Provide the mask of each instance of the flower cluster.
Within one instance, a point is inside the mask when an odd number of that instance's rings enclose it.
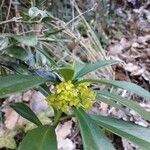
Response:
[[[56,86],[56,92],[47,97],[47,101],[49,105],[51,105],[55,107],[63,112],[67,113],[71,107],[75,107],[77,108],[81,107],[86,110],[90,109],[92,106],[95,99],[96,95],[92,90],[88,88],[88,84],[86,83],[82,83],[75,86],[71,81],[66,81],[68,82],[62,82]]]

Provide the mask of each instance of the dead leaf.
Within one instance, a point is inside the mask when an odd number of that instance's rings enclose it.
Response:
[[[61,150],[74,150],[75,146],[71,140],[67,138],[66,137],[70,134],[71,134],[72,125],[72,121],[70,121],[72,120],[68,121],[63,124],[59,124],[56,129],[57,140],[58,144],[58,149]]]
[[[32,97],[30,101],[30,106],[32,110],[36,113],[42,112],[46,110],[48,107],[47,103],[45,99],[45,97],[42,93],[34,91],[32,95]]]
[[[140,36],[137,38],[137,42],[141,44],[147,45],[150,40],[150,35],[146,35],[144,36]]]
[[[28,102],[31,98],[33,93],[34,92],[30,90],[28,91],[23,94],[23,99],[22,97],[23,101]]]
[[[132,73],[133,76],[142,75],[140,74],[144,73],[145,70],[143,70],[145,69],[138,66],[137,65],[132,63],[129,63],[124,65],[125,70],[126,70]]]
[[[54,116],[54,112],[52,108],[48,108],[46,111],[42,112],[41,111],[38,115],[37,113],[37,116],[44,126],[45,125],[50,125],[51,123],[51,119],[49,118]],[[28,120],[24,130],[26,132],[33,129],[37,127],[35,124],[29,121]]]
[[[68,121],[63,124],[64,125],[59,124],[56,129],[57,141],[59,141],[66,138],[71,132],[72,126],[72,121]]]
[[[15,111],[11,108],[9,107],[8,107],[4,109],[5,115],[5,124],[6,128],[12,130],[17,127],[19,126],[23,126],[26,122],[26,121],[27,120],[22,117]]]
[[[75,150],[75,145],[70,139],[66,138],[67,139],[62,139],[59,141],[58,142],[58,149],[61,150]]]
[[[107,114],[108,108],[108,104],[101,102],[100,105],[100,109],[99,107],[100,111],[104,114]]]
[[[150,126],[148,122],[143,119],[141,119],[137,121],[134,122],[137,124],[144,127],[149,127]]]
[[[124,149],[125,150],[134,150],[134,149],[131,145],[126,139],[122,138],[122,142]]]
[[[16,132],[12,131],[4,131],[4,133],[2,134],[0,134],[0,149],[4,148],[15,149],[16,149],[16,142],[14,138],[14,137],[16,134]]]

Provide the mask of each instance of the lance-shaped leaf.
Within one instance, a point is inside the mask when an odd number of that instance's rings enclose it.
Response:
[[[43,54],[52,65],[56,67],[58,65],[56,63],[50,55],[46,50],[47,49],[41,49],[37,47],[36,48],[37,50]]]
[[[117,87],[122,88],[135,93],[138,95],[143,97],[147,99],[148,100],[150,100],[150,92],[149,92],[143,88],[133,83],[124,81],[110,80],[103,80],[105,79],[100,80],[86,79],[84,80],[79,81],[76,83],[88,82],[95,83],[99,83],[111,85]]]
[[[18,150],[57,150],[57,145],[56,138],[55,129],[54,127],[46,126],[40,126],[28,132],[26,136],[25,136],[23,140],[20,144]]]
[[[87,74],[99,68],[101,68],[105,67],[109,65],[113,65],[118,63],[118,61],[114,60],[102,60],[104,61],[99,61],[95,63],[88,63],[84,65],[80,65],[80,70],[78,67],[78,70],[75,75],[74,77],[74,81],[75,80],[82,77]]]
[[[127,113],[128,115],[129,113],[125,111],[125,110],[121,105],[116,103],[116,101],[112,101],[110,98],[106,97],[102,96],[104,95],[99,94],[99,92],[96,92],[96,101],[99,101],[107,104],[111,106],[119,109]]]
[[[46,81],[42,78],[38,76],[28,75],[18,75],[14,74],[16,75],[9,75],[4,77],[0,77],[0,98],[2,98],[10,95],[11,94],[18,92],[24,91],[35,87],[45,82]]]
[[[133,124],[132,123],[120,120],[111,118],[109,117],[99,116],[101,115],[95,116],[97,115],[92,115],[91,118],[96,121],[98,125],[118,135],[125,138],[130,141],[140,146],[146,150],[148,150],[150,147],[150,128],[146,128]]]
[[[84,150],[104,150],[108,149],[110,150],[114,150],[114,148],[110,142],[101,130],[97,125],[96,123],[95,125],[95,121],[92,120],[89,115],[88,115],[81,109],[75,109],[74,111],[76,116],[79,123],[80,130],[82,138],[83,146],[84,146]]]
[[[50,95],[51,93],[51,91],[50,91],[48,86],[45,84],[47,83],[41,85],[36,89],[39,91],[46,97]]]
[[[28,53],[24,48],[17,46],[12,46],[7,48],[6,47],[5,51],[8,55],[17,59],[24,60],[26,60],[28,57]]]
[[[42,124],[34,112],[26,105],[23,103],[19,102],[17,103],[13,103],[9,105],[19,114],[23,117],[32,122],[38,126],[42,125]]]
[[[101,100],[103,96],[105,98],[112,101],[113,102],[118,102],[123,105],[131,109],[132,109],[138,113],[142,116],[143,116],[144,119],[149,120],[150,120],[150,112],[147,111],[142,107],[135,102],[136,101],[129,100],[113,93],[110,93],[106,91],[99,91],[98,90],[97,95],[98,93],[97,98],[100,97]]]
[[[29,46],[33,46],[37,45],[38,41],[37,37],[35,36],[29,35],[31,36],[24,36],[14,35],[13,37],[20,42],[24,44]]]
[[[65,81],[71,80],[72,79],[74,74],[74,70],[70,68],[63,68],[59,70],[59,73],[64,77]]]
[[[38,69],[34,70],[30,70],[32,73],[33,74],[37,75],[43,78],[47,81],[55,83],[60,83],[61,81],[59,77],[56,72],[50,72],[43,69]]]

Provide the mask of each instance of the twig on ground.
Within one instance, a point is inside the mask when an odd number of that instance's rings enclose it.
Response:
[[[12,0],[10,0],[8,10],[6,18],[7,21],[9,17],[9,16],[12,3]],[[2,33],[4,33],[6,28],[6,24],[5,23]]]

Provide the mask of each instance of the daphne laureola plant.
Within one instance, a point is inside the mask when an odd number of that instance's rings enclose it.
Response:
[[[128,107],[139,113],[145,120],[150,120],[150,113],[143,108],[135,102],[131,100],[128,100],[116,94],[111,92],[111,93],[106,90],[94,90],[90,87],[90,83],[94,83],[107,84],[112,86],[126,89],[146,98],[144,99],[150,100],[150,93],[144,89],[139,86],[135,84],[123,81],[109,80],[101,79],[97,80],[93,79],[85,79],[84,76],[89,73],[97,69],[101,68],[118,63],[117,61],[111,60],[105,60],[94,63],[90,63],[79,65],[77,63],[72,66],[62,68],[56,71],[59,76],[59,80],[56,81],[56,77],[52,80],[47,80],[42,77],[33,75],[17,75],[17,74],[5,76],[0,78],[0,99],[14,93],[27,90],[33,88],[38,90],[42,92],[46,97],[45,99],[50,106],[54,108],[55,115],[52,123],[48,125],[43,125],[34,112],[26,105],[22,103],[13,103],[9,105],[22,116],[37,125],[35,129],[28,131],[26,135],[23,139],[19,146],[18,150],[57,150],[57,144],[55,132],[55,129],[59,122],[61,121],[62,117],[70,115],[75,117],[76,121],[79,125],[83,146],[85,150],[115,150],[114,146],[104,133],[103,129],[107,130],[132,142],[138,145],[143,149],[148,150],[150,147],[150,128],[145,128],[126,121],[121,120],[105,116],[89,114],[88,112],[96,101],[98,102],[101,101],[118,108]],[[52,91],[48,91],[45,83],[50,83],[55,85],[55,87]]]

